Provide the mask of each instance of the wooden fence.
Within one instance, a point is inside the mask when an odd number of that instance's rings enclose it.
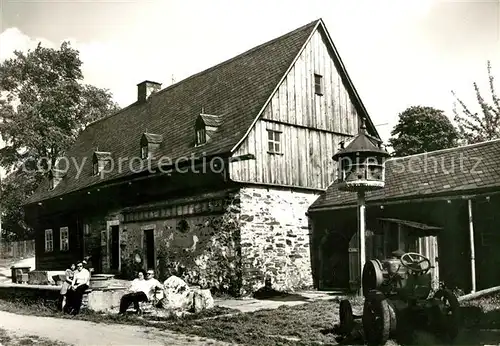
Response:
[[[0,248],[0,258],[16,258],[14,259],[31,257],[35,255],[35,240],[23,240],[25,241],[7,242],[2,241]]]

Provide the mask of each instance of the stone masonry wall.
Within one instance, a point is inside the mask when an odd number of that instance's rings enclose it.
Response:
[[[143,258],[146,256],[143,246],[143,237],[144,229],[154,229],[155,247],[155,266],[158,278],[162,281],[172,275],[179,276],[189,284],[196,285],[216,291],[238,295],[241,284],[241,274],[239,228],[238,222],[239,210],[237,197],[231,196],[225,202],[225,209],[222,213],[207,215],[188,215],[166,219],[126,223],[122,225],[126,233],[124,240],[126,244],[121,254],[122,258],[122,271],[126,271],[133,276],[138,267],[135,263],[136,254]]]
[[[240,190],[241,213],[240,217],[241,233],[241,250],[243,269],[243,293],[250,293],[262,287],[267,276],[271,277],[273,288],[286,291],[291,291],[312,286],[312,279],[309,243],[310,239],[308,221],[306,214],[308,208],[319,195],[311,192],[296,192],[289,189],[246,187]]]

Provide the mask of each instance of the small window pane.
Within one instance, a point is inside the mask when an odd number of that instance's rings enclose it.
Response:
[[[315,93],[321,95],[323,94],[322,80],[322,76],[317,74],[314,75],[315,85]]]
[[[64,227],[60,228],[60,250],[63,251],[68,251],[69,249],[69,231],[68,227]]]
[[[53,236],[52,229],[46,229],[45,232],[45,252],[52,252],[53,250]]]
[[[203,127],[202,129],[198,129],[196,132],[196,136],[197,144],[202,144],[206,142],[206,135],[205,130]]]
[[[268,131],[268,138],[269,140],[273,140],[274,138],[273,133],[275,132],[271,131]]]

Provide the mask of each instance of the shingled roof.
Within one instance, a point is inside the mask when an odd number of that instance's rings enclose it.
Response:
[[[399,158],[392,158],[386,161],[386,183],[384,189],[366,192],[366,202],[402,200],[437,195],[451,195],[481,189],[500,188],[500,139],[466,146],[420,154]],[[311,212],[338,208],[356,204],[356,193],[339,191],[334,183],[310,206],[309,211]]]
[[[95,150],[110,152],[115,162],[120,158],[138,157],[139,151],[139,141],[144,133],[162,134],[163,140],[157,152],[158,157],[167,157],[173,161],[179,158],[188,158],[232,153],[246,136],[276,89],[316,29],[321,27],[329,38],[322,19],[318,19],[289,33],[254,48],[233,58],[183,80],[151,95],[146,102],[136,102],[109,117],[96,121],[84,130],[67,154],[70,159],[84,165],[80,175],[72,162],[65,177],[55,189],[49,190],[45,181],[25,205],[34,203],[109,182],[136,174],[140,168],[138,160],[133,161],[132,168],[127,161],[120,171],[116,169],[104,177],[92,176],[91,158]],[[201,113],[215,115],[219,126],[208,142],[201,146],[195,146],[195,123]],[[372,132],[377,133],[334,47],[333,52],[336,64],[358,113],[367,117]]]

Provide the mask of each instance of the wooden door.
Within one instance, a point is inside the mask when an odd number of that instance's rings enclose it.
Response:
[[[434,289],[438,288],[439,284],[439,268],[437,236],[427,236],[419,238],[419,253],[428,258],[429,258],[431,265],[431,274],[432,284]]]
[[[352,237],[349,243],[348,254],[349,252],[349,284],[351,289],[354,290],[358,289],[360,286],[360,280],[361,276],[360,269],[359,242],[359,238],[357,233],[357,231]]]
[[[149,230],[144,230],[144,243],[145,259],[145,263],[146,269],[155,269],[155,249],[154,230],[152,229],[147,229]]]
[[[115,271],[119,270],[120,254],[119,228],[118,224],[111,226],[111,248],[110,250],[111,254],[111,258],[110,269],[114,271]]]

